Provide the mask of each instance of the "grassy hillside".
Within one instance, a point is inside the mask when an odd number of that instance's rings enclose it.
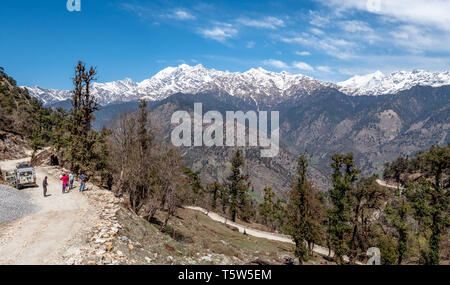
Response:
[[[28,93],[28,91],[17,86],[16,81],[5,73],[4,69],[0,67],[0,130],[20,135],[26,137],[31,138],[37,125],[39,115],[46,110],[36,98],[32,98]]]
[[[38,148],[50,140],[52,121],[51,117],[52,113],[51,109],[43,107],[41,102],[37,99],[30,96],[27,90],[22,88],[18,87],[16,81],[11,77],[7,75],[3,68],[0,67],[0,126],[1,142],[5,148],[11,147],[19,143],[12,143],[11,140],[20,140],[22,144],[26,141],[33,148]]]
[[[159,229],[164,217],[157,215],[151,224],[125,209],[118,211],[118,221],[125,227],[118,232],[122,238],[117,240],[114,246],[118,248],[126,255],[128,260],[127,264],[144,264],[148,263],[155,264],[220,264],[224,265],[237,264],[285,264],[287,258],[295,260],[293,253],[293,245],[254,237],[242,234],[231,227],[214,221],[200,212],[184,209],[179,209],[176,216],[171,219],[163,233]],[[330,263],[320,256],[314,256],[307,264],[325,264]],[[122,242],[129,239],[135,241],[138,249],[130,249],[127,242]]]

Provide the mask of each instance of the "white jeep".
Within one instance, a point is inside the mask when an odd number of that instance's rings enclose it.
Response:
[[[18,164],[15,170],[7,171],[5,173],[5,180],[15,185],[16,188],[20,190],[21,189],[25,187],[34,186],[36,186],[36,174],[35,170],[30,164],[26,163],[20,163],[22,164]]]

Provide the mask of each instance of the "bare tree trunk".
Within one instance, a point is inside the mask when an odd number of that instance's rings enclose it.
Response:
[[[163,231],[166,227],[168,223],[169,219],[171,215],[169,212],[168,212],[165,220],[162,226],[161,230]]]

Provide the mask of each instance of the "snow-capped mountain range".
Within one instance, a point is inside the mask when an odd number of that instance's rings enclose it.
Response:
[[[191,66],[183,64],[177,67],[169,67],[159,72],[152,77],[141,82],[135,82],[128,78],[114,82],[102,83],[94,83],[92,90],[93,95],[97,97],[100,104],[105,105],[114,103],[134,101],[141,99],[152,101],[158,101],[177,93],[197,94],[204,92],[219,92],[254,101],[257,105],[261,102],[270,103],[278,103],[292,96],[299,96],[310,95],[313,91],[327,87],[335,88],[348,95],[354,96],[361,95],[379,95],[390,94],[410,88],[416,85],[425,85],[435,87],[450,84],[450,71],[433,73],[421,70],[415,70],[411,72],[399,71],[386,76],[379,71],[365,76],[357,76],[336,84],[317,80],[304,75],[285,72],[276,73],[265,70],[261,68],[253,69],[243,73],[237,72],[220,71],[213,69],[208,69],[201,65]],[[70,99],[72,92],[65,90],[46,89],[39,87],[26,87],[29,91],[30,95],[39,98],[45,104],[49,104]]]
[[[363,76],[355,76],[345,81],[337,83],[340,91],[348,95],[379,95],[394,94],[400,91],[409,89],[414,86],[419,85],[437,87],[450,84],[450,71],[438,72],[433,73],[422,70],[413,70],[412,72],[402,71],[395,72],[388,75],[385,75],[380,71]]]
[[[123,80],[105,83],[93,83],[92,94],[97,97],[100,104],[105,105],[117,102],[135,101],[141,99],[152,101],[158,101],[177,93],[197,94],[203,92],[213,91],[220,92],[243,98],[249,98],[257,103],[261,100],[279,100],[283,97],[288,97],[294,94],[309,94],[316,89],[334,85],[331,83],[323,82],[301,74],[292,74],[285,72],[278,73],[267,71],[261,68],[253,69],[243,73],[235,72],[221,71],[206,68],[201,65],[191,66],[184,64],[177,67],[168,67],[150,78],[138,83],[128,78]],[[26,87],[32,96],[39,98],[46,104],[67,100],[71,97],[71,92],[37,87]]]

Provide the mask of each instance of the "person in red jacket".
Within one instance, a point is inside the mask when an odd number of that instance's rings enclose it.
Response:
[[[63,181],[62,192],[62,193],[66,193],[66,189],[69,182],[69,175],[65,174],[59,179]]]

